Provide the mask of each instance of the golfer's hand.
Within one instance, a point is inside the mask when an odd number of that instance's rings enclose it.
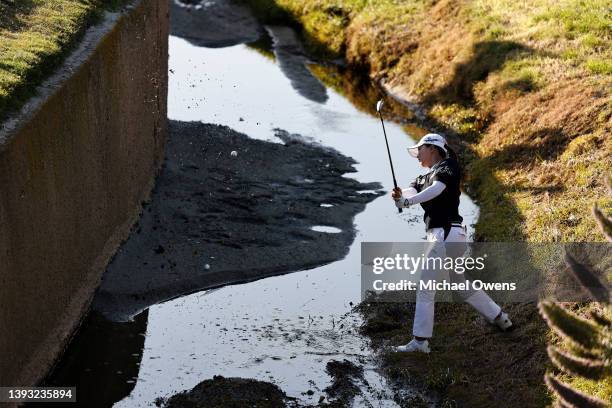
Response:
[[[397,187],[395,188],[394,188],[391,195],[394,201],[399,201],[402,197],[402,192],[401,188]]]
[[[395,202],[395,206],[398,208],[407,208],[410,206],[409,201],[409,200],[403,197],[400,200],[396,201]]]

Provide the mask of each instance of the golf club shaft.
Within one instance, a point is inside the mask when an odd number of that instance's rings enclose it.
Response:
[[[398,187],[395,175],[389,146],[383,119],[382,114],[379,110],[379,115],[381,122],[385,139],[387,151],[391,169],[393,180],[395,190]],[[402,208],[398,208],[398,212],[402,214]]]

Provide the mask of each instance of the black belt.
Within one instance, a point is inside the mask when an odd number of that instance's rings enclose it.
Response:
[[[446,241],[452,227],[462,227],[464,226],[460,223],[450,223],[443,227],[444,231],[444,241]]]

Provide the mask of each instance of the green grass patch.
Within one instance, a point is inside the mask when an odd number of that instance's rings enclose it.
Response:
[[[612,75],[612,60],[590,59],[586,61],[586,66],[589,71],[596,74],[607,75]]]
[[[545,84],[545,76],[540,68],[539,59],[535,58],[523,58],[507,62],[501,72],[501,75],[503,79],[502,87],[507,90],[512,89],[528,92],[538,89]]]
[[[273,23],[294,23],[299,24],[305,44],[311,51],[326,57],[336,58],[343,55],[346,42],[346,35],[345,30],[355,14],[359,12],[366,4],[366,0],[321,0],[316,2],[304,2],[296,0],[254,0],[250,1],[242,0],[245,4],[250,6],[263,21]]]
[[[581,34],[587,34],[610,35],[610,25],[612,17],[609,7],[609,2],[598,0],[567,0],[557,2],[545,11],[534,16],[532,20],[536,23],[544,21],[558,28],[554,31],[568,39],[572,39]]]
[[[469,8],[468,15],[477,31],[481,32],[483,36],[493,39],[511,39],[527,43],[535,40],[544,44],[541,51],[547,51],[550,44],[554,42],[554,51],[561,59],[586,68],[589,72],[599,74],[605,72],[605,64],[597,64],[593,70],[594,62],[589,62],[591,58],[600,59],[610,59],[612,35],[612,10],[606,0],[565,0],[561,1],[545,0],[535,0],[528,2],[516,2],[509,0],[500,0],[493,3],[485,0],[476,0]]]
[[[436,104],[430,109],[429,114],[443,125],[456,131],[462,139],[473,142],[477,140],[480,135],[481,130],[484,128],[486,121],[475,108],[454,103],[449,105],[441,104]]]
[[[4,119],[9,112],[18,109],[25,100],[33,94],[34,89],[62,60],[82,36],[87,27],[98,20],[103,10],[114,10],[125,4],[126,0],[114,0],[106,2],[101,0],[3,0],[0,4],[0,120]]]

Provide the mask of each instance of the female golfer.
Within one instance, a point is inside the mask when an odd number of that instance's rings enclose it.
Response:
[[[430,169],[429,173],[419,176],[406,190],[394,189],[392,196],[398,208],[403,208],[420,203],[423,209],[428,242],[427,257],[432,258],[459,257],[467,250],[465,227],[461,224],[463,220],[458,211],[460,192],[460,170],[456,154],[449,147],[443,137],[437,134],[427,134],[415,145],[408,149],[410,155],[417,158],[422,166]],[[397,347],[397,351],[408,352],[430,352],[428,339],[432,337],[434,317],[435,290],[424,290],[418,289],[416,297],[416,306],[413,327],[413,338],[408,344]],[[467,289],[458,292],[461,297],[489,321],[504,331],[513,325],[507,314],[482,290]],[[443,271],[425,268],[421,270],[421,281],[432,280],[438,281]],[[465,281],[463,274],[450,272],[450,281],[460,283]]]

